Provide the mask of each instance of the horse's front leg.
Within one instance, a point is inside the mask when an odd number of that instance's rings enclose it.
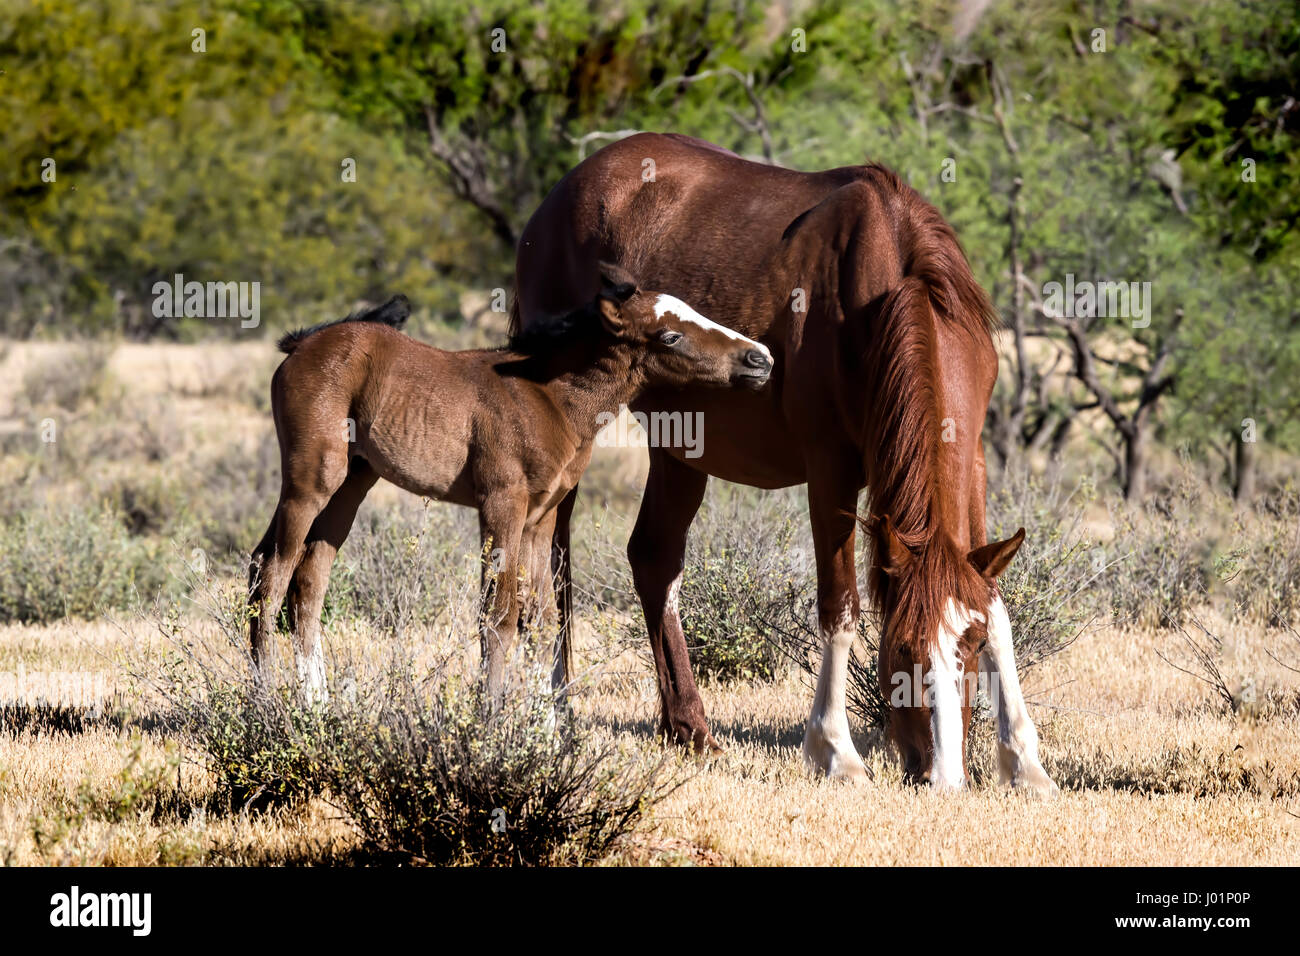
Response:
[[[1049,796],[1060,790],[1041,765],[1038,753],[1038,736],[1027,707],[1017,675],[1010,620],[1002,600],[999,596],[989,608],[988,642],[981,656],[980,665],[986,677],[996,719],[999,774],[1001,783]]]
[[[486,498],[480,507],[480,526],[482,545],[482,601],[479,629],[488,692],[494,702],[500,703],[503,695],[505,659],[515,640],[519,620],[520,551],[526,504],[518,495],[498,494]]]
[[[700,694],[695,682],[679,612],[678,600],[689,528],[702,501],[708,477],[673,458],[660,448],[651,448],[649,474],[638,517],[628,545],[628,557],[647,626],[655,666],[661,706],[660,735],[704,753],[720,750],[709,731]]]
[[[847,674],[860,611],[854,556],[859,465],[857,450],[845,449],[837,455],[820,451],[808,466],[808,497],[818,576],[818,613],[823,652],[813,705],[806,724],[802,753],[807,764],[833,778],[859,783],[868,779],[866,768],[853,743],[849,728],[846,705]]]

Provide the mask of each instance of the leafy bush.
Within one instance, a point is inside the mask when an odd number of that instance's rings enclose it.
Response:
[[[1224,576],[1230,576],[1236,601],[1234,608],[1238,616],[1263,621],[1268,627],[1287,628],[1300,614],[1300,495],[1292,490],[1264,504],[1254,522],[1245,522],[1241,529],[1245,544],[1239,555],[1234,552],[1232,564]]]
[[[604,855],[617,838],[632,831],[646,809],[676,788],[681,778],[663,774],[667,758],[644,758],[596,743],[591,735],[573,726],[556,727],[556,699],[539,688],[545,668],[516,659],[503,705],[493,707],[480,682],[447,678],[431,693],[410,675],[398,675],[387,687],[382,705],[374,715],[352,710],[344,717],[343,746],[331,761],[332,797],[374,849],[403,858],[434,863],[469,863],[479,865],[527,865],[592,861]]]
[[[1214,501],[1206,490],[1185,476],[1171,492],[1155,494],[1144,507],[1117,506],[1112,512],[1114,559],[1106,562],[1107,571],[1102,580],[1102,591],[1108,599],[1107,608],[1117,619],[1149,626],[1176,627],[1186,621],[1192,608],[1206,598],[1210,591],[1215,544],[1210,530],[1217,522],[1211,518]]]
[[[1097,614],[1096,587],[1108,570],[1104,552],[1096,549],[1083,528],[1085,510],[1094,498],[1093,485],[1086,480],[1067,493],[1058,476],[1048,482],[1021,472],[1003,476],[1002,485],[989,496],[986,514],[990,540],[1004,540],[1021,527],[1026,529],[1026,542],[997,582],[1011,621],[1018,673],[1022,675],[1072,642],[1091,617]]]
[[[168,580],[157,548],[130,536],[117,512],[92,504],[59,511],[47,506],[0,521],[0,621],[47,622],[70,616],[88,617],[104,610],[127,607],[138,594],[148,596],[160,590]]]
[[[793,605],[791,596],[815,585],[815,564],[808,538],[806,510],[801,491],[768,492],[728,485],[710,492],[691,529],[678,601],[692,663],[698,676],[724,682],[744,680],[769,681],[778,675],[786,659],[778,644],[771,639],[772,628],[792,626],[791,614],[803,613]],[[576,530],[574,539],[590,553],[580,556],[576,572],[587,577],[599,569],[597,585],[588,588],[597,617],[608,608],[623,611],[613,621],[608,634],[617,648],[646,648],[646,630],[621,548],[606,540],[595,545],[585,542]]]

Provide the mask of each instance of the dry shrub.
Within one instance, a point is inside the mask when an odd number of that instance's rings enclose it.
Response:
[[[444,864],[504,865],[591,862],[606,853],[616,839],[635,830],[644,812],[679,786],[684,777],[666,753],[627,753],[601,741],[577,721],[556,718],[565,705],[550,692],[546,666],[529,654],[526,641],[508,662],[506,699],[495,707],[484,697],[477,659],[478,635],[456,639],[450,651],[432,652],[425,641],[395,639],[372,658],[342,650],[327,656],[331,695],[327,702],[309,706],[298,696],[288,662],[280,673],[256,678],[246,648],[246,613],[238,585],[220,591],[208,580],[195,586],[215,634],[197,629],[172,611],[155,618],[173,654],[162,668],[143,665],[136,674],[160,696],[172,726],[213,773],[232,805],[254,809],[275,805],[290,811],[317,795],[339,809],[361,837],[369,859]],[[476,592],[441,580],[445,603],[470,606],[444,608],[441,614],[452,621],[476,620]]]
[[[1218,751],[1193,742],[1187,745],[1171,745],[1149,754],[1119,756],[1100,747],[1090,752],[1051,747],[1043,754],[1044,768],[1063,790],[1111,789],[1151,795],[1184,794],[1206,799],[1241,794],[1276,800],[1300,796],[1300,771],[1279,767],[1270,762],[1252,763],[1241,750]]]
[[[24,376],[19,395],[19,406],[28,408],[39,415],[58,412],[75,413],[85,406],[102,404],[116,389],[108,368],[108,362],[113,349],[108,343],[88,342],[63,349],[56,356],[43,360],[28,370]]]
[[[43,506],[0,522],[0,621],[49,622],[66,616],[90,617],[109,609],[129,607],[140,595],[151,596],[168,584],[157,547],[129,536],[118,513],[97,505],[68,507],[65,511]]]

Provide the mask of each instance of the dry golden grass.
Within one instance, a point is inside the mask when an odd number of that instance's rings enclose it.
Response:
[[[710,686],[704,691],[712,725],[727,753],[704,764],[606,862],[611,864],[802,865],[849,864],[1284,865],[1300,859],[1300,747],[1294,680],[1266,652],[1289,653],[1279,636],[1256,630],[1236,634],[1223,663],[1231,679],[1253,678],[1262,697],[1281,701],[1253,716],[1218,709],[1207,687],[1157,659],[1156,648],[1179,660],[1175,635],[1106,628],[1090,633],[1035,673],[1031,686],[1046,765],[1064,789],[1059,799],[1044,801],[1005,791],[989,781],[991,741],[986,726],[974,737],[972,761],[985,779],[965,793],[943,796],[905,785],[892,752],[874,731],[858,738],[874,780],[861,789],[826,782],[804,771],[798,756],[809,692],[804,678],[791,675],[773,685]],[[33,728],[0,734],[0,859],[17,864],[270,864],[345,863],[358,841],[326,801],[266,814],[230,812],[221,805],[213,780],[162,735],[107,723],[73,733],[52,733]],[[0,628],[0,660],[29,672],[113,667],[111,663],[159,655],[164,645],[140,619],[122,628],[103,622]],[[652,676],[636,654],[593,667],[577,709],[597,733],[639,748],[651,748],[657,706]],[[77,806],[110,804],[131,779],[156,775],[157,797],[113,823],[95,809],[78,817]],[[375,637],[351,628],[335,641],[374,650]],[[600,654],[594,638],[582,628],[586,661]],[[130,682],[118,677],[115,692],[130,697]]]
[[[728,751],[697,770],[606,862],[613,864],[1295,864],[1300,858],[1300,677],[1275,663],[1269,651],[1300,667],[1300,645],[1258,628],[1243,628],[1212,616],[1205,622],[1226,641],[1222,664],[1233,694],[1253,685],[1257,703],[1233,713],[1217,705],[1212,690],[1157,658],[1184,659],[1179,637],[1170,632],[1100,628],[1033,672],[1029,687],[1046,765],[1063,789],[1050,803],[1003,791],[989,781],[991,742],[986,724],[974,737],[971,761],[982,781],[965,793],[943,796],[904,785],[894,755],[877,732],[864,732],[858,742],[874,778],[860,789],[820,781],[802,768],[798,751],[812,691],[793,673],[772,685],[709,686],[703,690],[713,729]],[[120,669],[125,661],[157,660],[166,647],[149,622],[129,617],[122,628],[108,621],[0,626],[0,675],[29,685],[0,722],[0,862],[23,864],[345,864],[359,841],[328,803],[317,799],[301,810],[247,815],[222,807],[213,778],[155,729],[108,719],[62,729],[22,722],[45,674],[89,674],[109,705],[132,698],[133,688]],[[120,346],[106,366],[128,401],[119,424],[124,433],[145,425],[159,431],[168,457],[148,465],[159,472],[229,443],[252,447],[271,433],[269,418],[260,406],[277,355],[265,341],[241,347]],[[627,652],[608,662],[590,620],[578,631],[592,679],[577,704],[580,717],[598,733],[640,748],[652,748],[658,706],[646,652]],[[600,449],[584,484],[584,507],[608,506],[624,516],[634,509],[645,467],[644,451]],[[0,431],[30,428],[29,415],[15,404],[14,390],[30,368],[64,355],[62,344],[23,344],[0,354]],[[379,647],[380,638],[351,626],[329,634],[334,646]],[[129,796],[144,780],[153,796],[132,806]],[[372,499],[381,507],[398,493],[381,486]],[[66,496],[85,494],[69,480]]]

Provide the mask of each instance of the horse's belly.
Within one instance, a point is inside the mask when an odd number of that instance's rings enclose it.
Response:
[[[441,500],[453,500],[455,491],[465,482],[468,471],[468,443],[446,433],[446,428],[413,428],[409,422],[402,427],[378,422],[372,425],[367,435],[359,442],[359,452],[383,478],[415,494]]]
[[[776,488],[799,484],[806,480],[803,459],[797,442],[775,404],[771,390],[752,392],[739,389],[676,389],[669,391],[647,390],[632,406],[633,411],[643,414],[650,446],[659,447],[691,467],[725,480],[765,488]]]

